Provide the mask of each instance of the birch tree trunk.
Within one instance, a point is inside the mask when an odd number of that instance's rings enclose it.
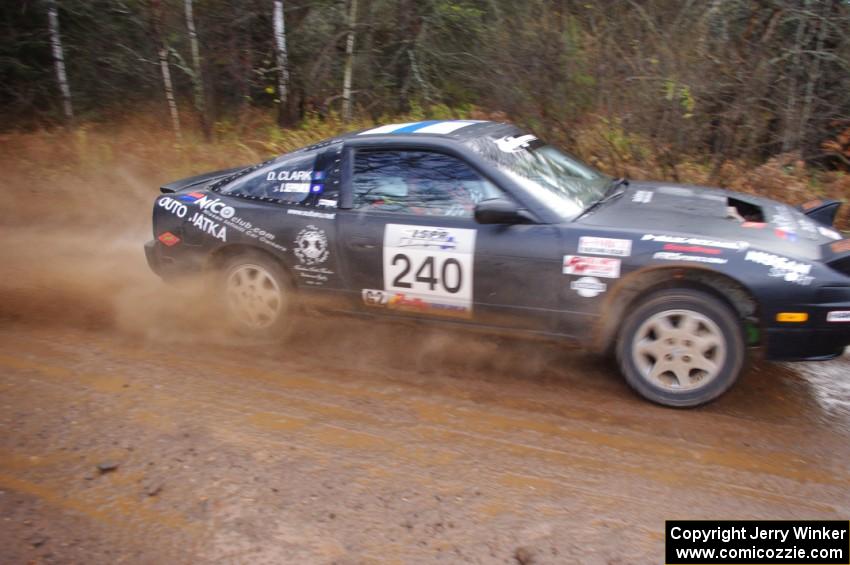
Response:
[[[162,31],[162,8],[160,0],[151,0],[151,5],[153,12],[153,20],[155,40],[159,43],[158,55],[163,82],[164,90],[171,117],[173,131],[178,142],[182,142],[182,133],[178,109],[176,104],[170,70],[168,62],[168,56],[169,50]]]
[[[273,17],[274,31],[274,35],[276,47],[276,56],[278,72],[278,121],[279,125],[287,125],[289,121],[289,107],[288,102],[289,78],[288,57],[286,43],[284,12],[283,0],[274,0],[274,12]]]
[[[182,142],[182,133],[178,109],[176,104],[168,61],[168,50],[164,44],[159,48],[159,58],[166,99],[168,104],[171,117],[173,131],[178,142]]]
[[[70,124],[73,120],[73,109],[69,85],[67,79],[64,60],[64,53],[61,41],[59,26],[58,12],[56,0],[48,0],[47,4],[48,12],[48,19],[50,38],[57,80],[62,98],[63,110],[66,122]]]
[[[201,61],[197,36],[193,13],[193,4],[192,0],[185,0],[184,4],[187,29],[190,41],[193,65],[193,73],[192,77],[194,94],[195,108],[198,113],[203,134],[205,139],[209,141],[211,137],[209,122],[206,110],[206,104]]]
[[[346,57],[344,75],[342,112],[343,120],[346,122],[351,121],[352,113],[351,89],[354,52],[355,28],[357,12],[357,0],[350,0],[349,15],[349,28],[346,45]]]

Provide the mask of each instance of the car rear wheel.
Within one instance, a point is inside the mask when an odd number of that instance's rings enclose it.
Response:
[[[620,367],[627,381],[639,394],[656,403],[677,407],[691,407],[713,400],[730,388],[741,372],[745,355],[745,345],[741,325],[733,310],[721,301],[706,293],[689,289],[668,289],[651,295],[626,317],[617,343],[617,356]]]
[[[240,333],[260,337],[283,337],[291,324],[291,311],[292,291],[285,272],[276,261],[259,253],[247,253],[231,258],[223,268],[220,285],[231,326]]]

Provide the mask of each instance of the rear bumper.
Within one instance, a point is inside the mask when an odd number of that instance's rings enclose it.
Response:
[[[185,273],[185,269],[180,265],[185,264],[190,264],[189,260],[178,263],[174,257],[166,254],[166,247],[158,241],[152,240],[144,244],[144,249],[147,262],[150,269],[157,275],[167,281],[173,280]]]
[[[167,282],[175,281],[188,276],[203,273],[206,267],[209,254],[201,246],[182,245],[169,247],[157,240],[151,240],[144,244],[145,256],[150,269],[157,275]]]
[[[156,240],[152,240],[144,243],[144,249],[147,262],[150,269],[157,275],[161,277],[163,276],[162,271],[162,262]]]

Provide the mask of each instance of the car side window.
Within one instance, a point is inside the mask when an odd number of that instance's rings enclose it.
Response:
[[[501,196],[501,192],[464,162],[452,156],[428,151],[386,150],[359,150],[355,152],[353,179],[353,205],[355,209],[420,215],[473,217],[475,205],[482,200]]]
[[[235,180],[221,189],[221,193],[227,195],[270,199],[287,203],[301,203],[310,195],[312,183],[317,180],[321,182],[321,178],[316,178],[321,172],[314,171],[315,153],[283,158]]]

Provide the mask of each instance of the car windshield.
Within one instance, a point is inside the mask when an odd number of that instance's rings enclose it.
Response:
[[[506,136],[498,139],[490,138],[471,139],[470,146],[483,156],[496,164],[499,168],[533,195],[565,219],[574,219],[595,202],[602,198],[612,179],[588,165],[550,145],[544,143],[531,134]]]

